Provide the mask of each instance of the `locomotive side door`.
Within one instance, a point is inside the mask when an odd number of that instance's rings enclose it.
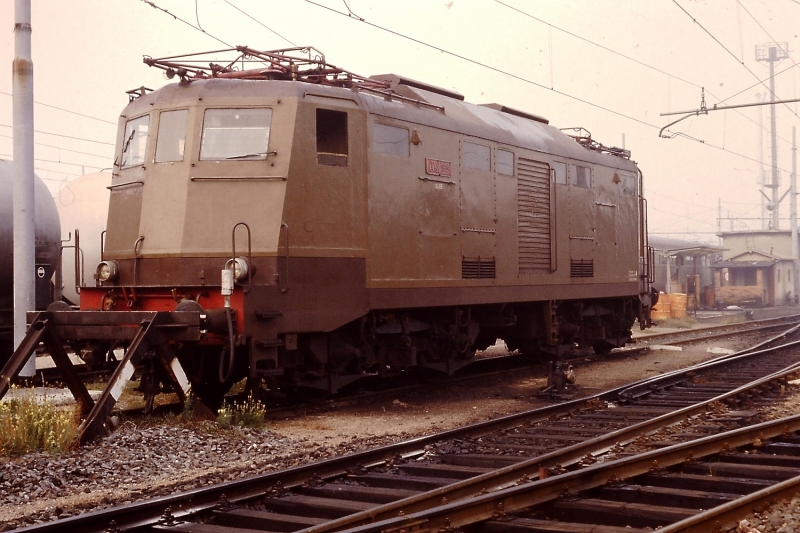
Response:
[[[583,283],[585,278],[593,278],[595,270],[594,264],[596,231],[595,216],[596,207],[595,196],[592,186],[593,173],[590,165],[580,162],[568,164],[568,176],[569,184],[568,189],[570,269],[570,278]]]
[[[372,122],[369,175],[370,246],[369,275],[371,280],[391,284],[396,281],[443,279],[457,279],[461,277],[460,266],[457,169],[458,145],[452,134],[445,131],[380,116]]]
[[[491,148],[487,142],[476,139],[462,138],[460,144],[459,186],[460,190],[460,222],[462,269],[462,278],[495,278],[497,213],[496,212],[496,177],[491,164]]]

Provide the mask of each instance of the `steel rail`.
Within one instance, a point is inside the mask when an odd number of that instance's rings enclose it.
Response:
[[[539,478],[541,469],[558,465],[568,466],[578,462],[590,455],[595,456],[601,455],[615,446],[627,444],[642,436],[679,422],[705,411],[713,402],[721,402],[797,372],[800,368],[800,361],[784,369],[707,400],[573,445],[449,485],[347,516],[301,530],[295,533],[319,533],[335,531],[397,516],[400,511],[407,515],[439,505],[443,497],[450,501],[478,495],[483,491],[493,490],[517,483],[521,480],[533,480]]]
[[[515,414],[397,443],[280,471],[227,482],[211,487],[205,487],[112,508],[94,511],[59,520],[21,528],[19,532],[69,532],[78,530],[86,532],[105,532],[112,520],[125,529],[156,524],[166,507],[170,507],[174,518],[180,518],[216,507],[223,495],[232,503],[266,495],[274,485],[286,488],[300,485],[316,476],[324,479],[345,475],[350,470],[366,466],[377,466],[398,457],[411,458],[424,455],[426,446],[442,440],[468,437],[517,426],[524,422],[533,423],[586,406],[587,402],[602,401],[617,401],[621,392],[633,386],[643,385],[654,386],[663,376],[665,384],[673,384],[675,375],[670,374],[648,378],[614,388],[603,392],[562,403]],[[727,356],[715,360],[715,365],[700,364],[685,370],[684,373],[691,373],[692,369],[722,366],[730,362]],[[566,454],[571,447],[563,449]]]
[[[658,344],[668,341],[674,337],[680,337],[684,335],[698,334],[698,338],[693,338],[686,341],[681,340],[680,342],[688,342],[704,340],[723,337],[732,334],[743,334],[775,327],[781,327],[783,322],[800,322],[800,314],[759,320],[736,324],[732,324],[716,325],[649,335],[641,335],[634,338],[637,344],[645,343]],[[701,335],[707,331],[710,335]],[[745,329],[736,330],[740,328],[745,325]]]
[[[800,430],[800,414],[734,430],[625,458],[589,466],[583,469],[526,483],[523,479],[520,484],[490,493],[449,503],[429,510],[388,519],[357,527],[338,530],[352,533],[394,533],[403,530],[408,533],[443,530],[465,526],[557,499],[560,495],[584,491],[602,486],[612,481],[625,479],[712,455],[761,440]]]
[[[631,400],[637,397],[649,394],[655,389],[663,387],[667,384],[677,384],[687,380],[698,371],[734,363],[755,356],[767,354],[778,350],[795,346],[800,344],[799,340],[768,348],[757,350],[748,349],[700,363],[686,369],[679,369],[646,379],[625,388],[619,394],[621,400]],[[760,343],[757,347],[762,346],[766,343]]]
[[[800,475],[731,501],[675,523],[658,529],[659,533],[707,533],[713,531],[718,531],[717,525],[722,526],[723,530],[735,527],[739,519],[753,508],[767,504],[773,501],[787,499],[795,495],[800,489]]]

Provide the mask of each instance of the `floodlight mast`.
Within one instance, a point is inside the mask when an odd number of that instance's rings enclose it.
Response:
[[[763,183],[763,187],[771,188],[772,192],[768,207],[771,211],[771,220],[768,229],[779,230],[779,207],[781,201],[789,191],[781,197],[779,193],[780,182],[777,163],[776,121],[775,104],[784,104],[796,102],[800,102],[800,99],[776,100],[774,66],[775,62],[788,58],[788,45],[785,41],[781,43],[768,43],[756,46],[756,60],[769,62],[770,73],[769,77],[770,83],[770,101],[754,103],[723,106],[715,105],[709,108],[705,105],[704,92],[702,88],[701,109],[684,111],[661,113],[661,116],[681,114],[686,115],[672,122],[662,128],[659,133],[659,137],[666,138],[671,138],[682,134],[664,135],[664,131],[671,126],[692,116],[697,116],[713,111],[766,105],[770,105],[771,165],[771,183]]]
[[[776,61],[782,60],[788,58],[788,43],[769,43],[756,46],[756,60],[769,62],[770,98],[771,174],[771,184],[766,185],[772,189],[772,229],[779,229],[779,178],[777,164],[777,157],[775,95],[774,65]]]

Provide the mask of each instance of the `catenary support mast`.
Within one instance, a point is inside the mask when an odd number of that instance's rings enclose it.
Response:
[[[35,246],[33,142],[33,64],[31,54],[31,0],[15,0],[15,57],[13,61],[13,199],[14,315],[14,346],[18,346],[24,337],[26,328],[26,312],[34,309],[35,303]],[[21,376],[33,376],[35,372],[35,361],[32,357],[20,373]]]

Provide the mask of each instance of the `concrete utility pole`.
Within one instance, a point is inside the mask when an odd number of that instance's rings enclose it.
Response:
[[[800,254],[798,250],[800,246],[798,242],[797,205],[797,157],[796,134],[796,128],[792,127],[792,166],[790,200],[790,213],[792,250],[793,268],[792,283],[793,281],[793,297],[797,302],[800,286],[800,280],[797,278],[800,273]]]
[[[35,308],[35,239],[33,133],[33,64],[31,54],[31,0],[15,0],[15,56],[13,64],[13,210],[14,320],[14,343],[15,349],[22,342],[26,329],[26,312]],[[31,357],[19,375],[25,377],[35,376],[35,358]]]
[[[780,187],[777,164],[777,149],[776,134],[775,93],[774,68],[775,62],[788,58],[788,45],[785,41],[781,43],[767,43],[756,46],[756,61],[765,61],[769,63],[770,81],[770,102],[771,156],[771,183],[767,186],[772,189],[772,198],[771,202],[772,210],[772,218],[771,229],[775,230],[779,229],[779,208],[780,200],[779,185]]]
[[[764,189],[766,185],[766,179],[764,165],[763,129],[763,110],[761,106],[759,106],[759,161],[760,165],[759,176],[759,185],[761,192],[761,229],[763,230],[767,229],[767,221]],[[756,93],[756,100],[763,103],[762,93]],[[767,97],[764,92],[763,97]]]

